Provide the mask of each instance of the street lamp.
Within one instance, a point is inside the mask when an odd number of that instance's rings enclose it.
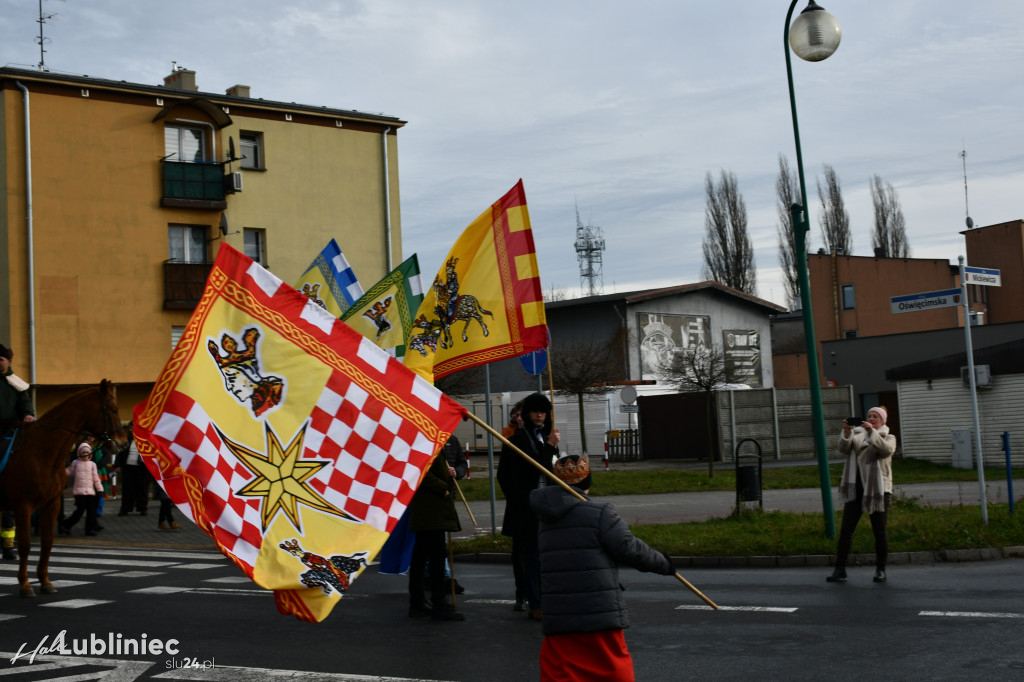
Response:
[[[812,312],[806,250],[806,234],[809,230],[806,188],[791,65],[790,48],[801,58],[807,61],[821,61],[832,55],[838,47],[841,37],[841,30],[835,18],[811,0],[795,21],[790,22],[797,0],[792,0],[786,18],[784,34],[784,45],[801,199],[801,204],[792,204],[791,211],[794,232],[795,254],[803,318],[811,397],[815,448],[818,463],[826,532],[829,538],[835,538],[835,526],[819,376],[818,359]]]

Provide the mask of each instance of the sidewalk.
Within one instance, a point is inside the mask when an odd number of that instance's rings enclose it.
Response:
[[[57,543],[178,549],[215,549],[215,543],[176,508],[173,514],[182,529],[170,531],[157,530],[158,502],[150,501],[146,517],[135,513],[118,517],[120,499],[108,500],[100,524],[105,528],[96,536],[83,536],[84,525],[81,521],[72,531],[72,536],[57,535]],[[714,491],[601,497],[595,495],[595,499],[613,503],[619,514],[631,525],[701,521],[729,516],[734,510],[736,499],[735,491]],[[894,494],[918,498],[922,504],[930,506],[980,505],[980,487],[976,481],[894,485]],[[764,510],[800,513],[821,513],[823,508],[821,490],[817,488],[763,490]],[[455,503],[464,529],[454,537],[467,537],[501,530],[505,501],[497,499],[493,518],[490,501],[470,501],[469,506],[477,523],[475,528],[461,500]],[[649,461],[611,464],[614,470],[675,468],[705,470],[708,463],[677,460]],[[986,485],[988,503],[1008,502],[1006,480],[991,480]],[[765,468],[814,464],[814,460],[789,462],[764,462]],[[477,464],[482,458],[474,458],[474,473],[480,477],[487,467]],[[1013,483],[1017,498],[1024,489],[1024,480]],[[595,457],[595,476],[600,478],[603,466]],[[732,465],[717,463],[717,471],[731,470]],[[837,512],[839,507],[835,489],[832,489],[833,505]],[[65,509],[73,509],[73,497],[65,500]],[[757,502],[745,502],[743,506],[756,506]]]

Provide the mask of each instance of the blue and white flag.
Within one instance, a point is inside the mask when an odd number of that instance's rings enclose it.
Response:
[[[340,317],[364,293],[352,269],[335,240],[332,238],[295,284],[295,288],[336,317]]]

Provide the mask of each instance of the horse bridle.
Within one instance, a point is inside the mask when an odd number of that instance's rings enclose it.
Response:
[[[113,436],[119,432],[124,431],[127,427],[123,425],[111,429],[112,425],[117,423],[116,418],[109,414],[106,397],[105,396],[100,405],[100,409],[104,426],[104,431],[98,437],[88,429],[80,430],[74,430],[60,425],[52,424],[48,424],[37,421],[31,422],[36,426],[50,429],[59,430],[75,434],[75,436],[83,436],[92,437],[98,441],[94,449],[102,449],[107,443],[114,442]]]

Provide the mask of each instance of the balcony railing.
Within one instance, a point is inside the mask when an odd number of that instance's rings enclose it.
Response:
[[[212,268],[212,263],[184,263],[169,261],[164,263],[165,293],[164,310],[179,309],[191,310],[195,308],[201,298],[209,274]]]
[[[188,163],[163,160],[163,196],[161,200],[161,206],[208,208],[222,211],[226,206],[223,164],[215,163]]]

